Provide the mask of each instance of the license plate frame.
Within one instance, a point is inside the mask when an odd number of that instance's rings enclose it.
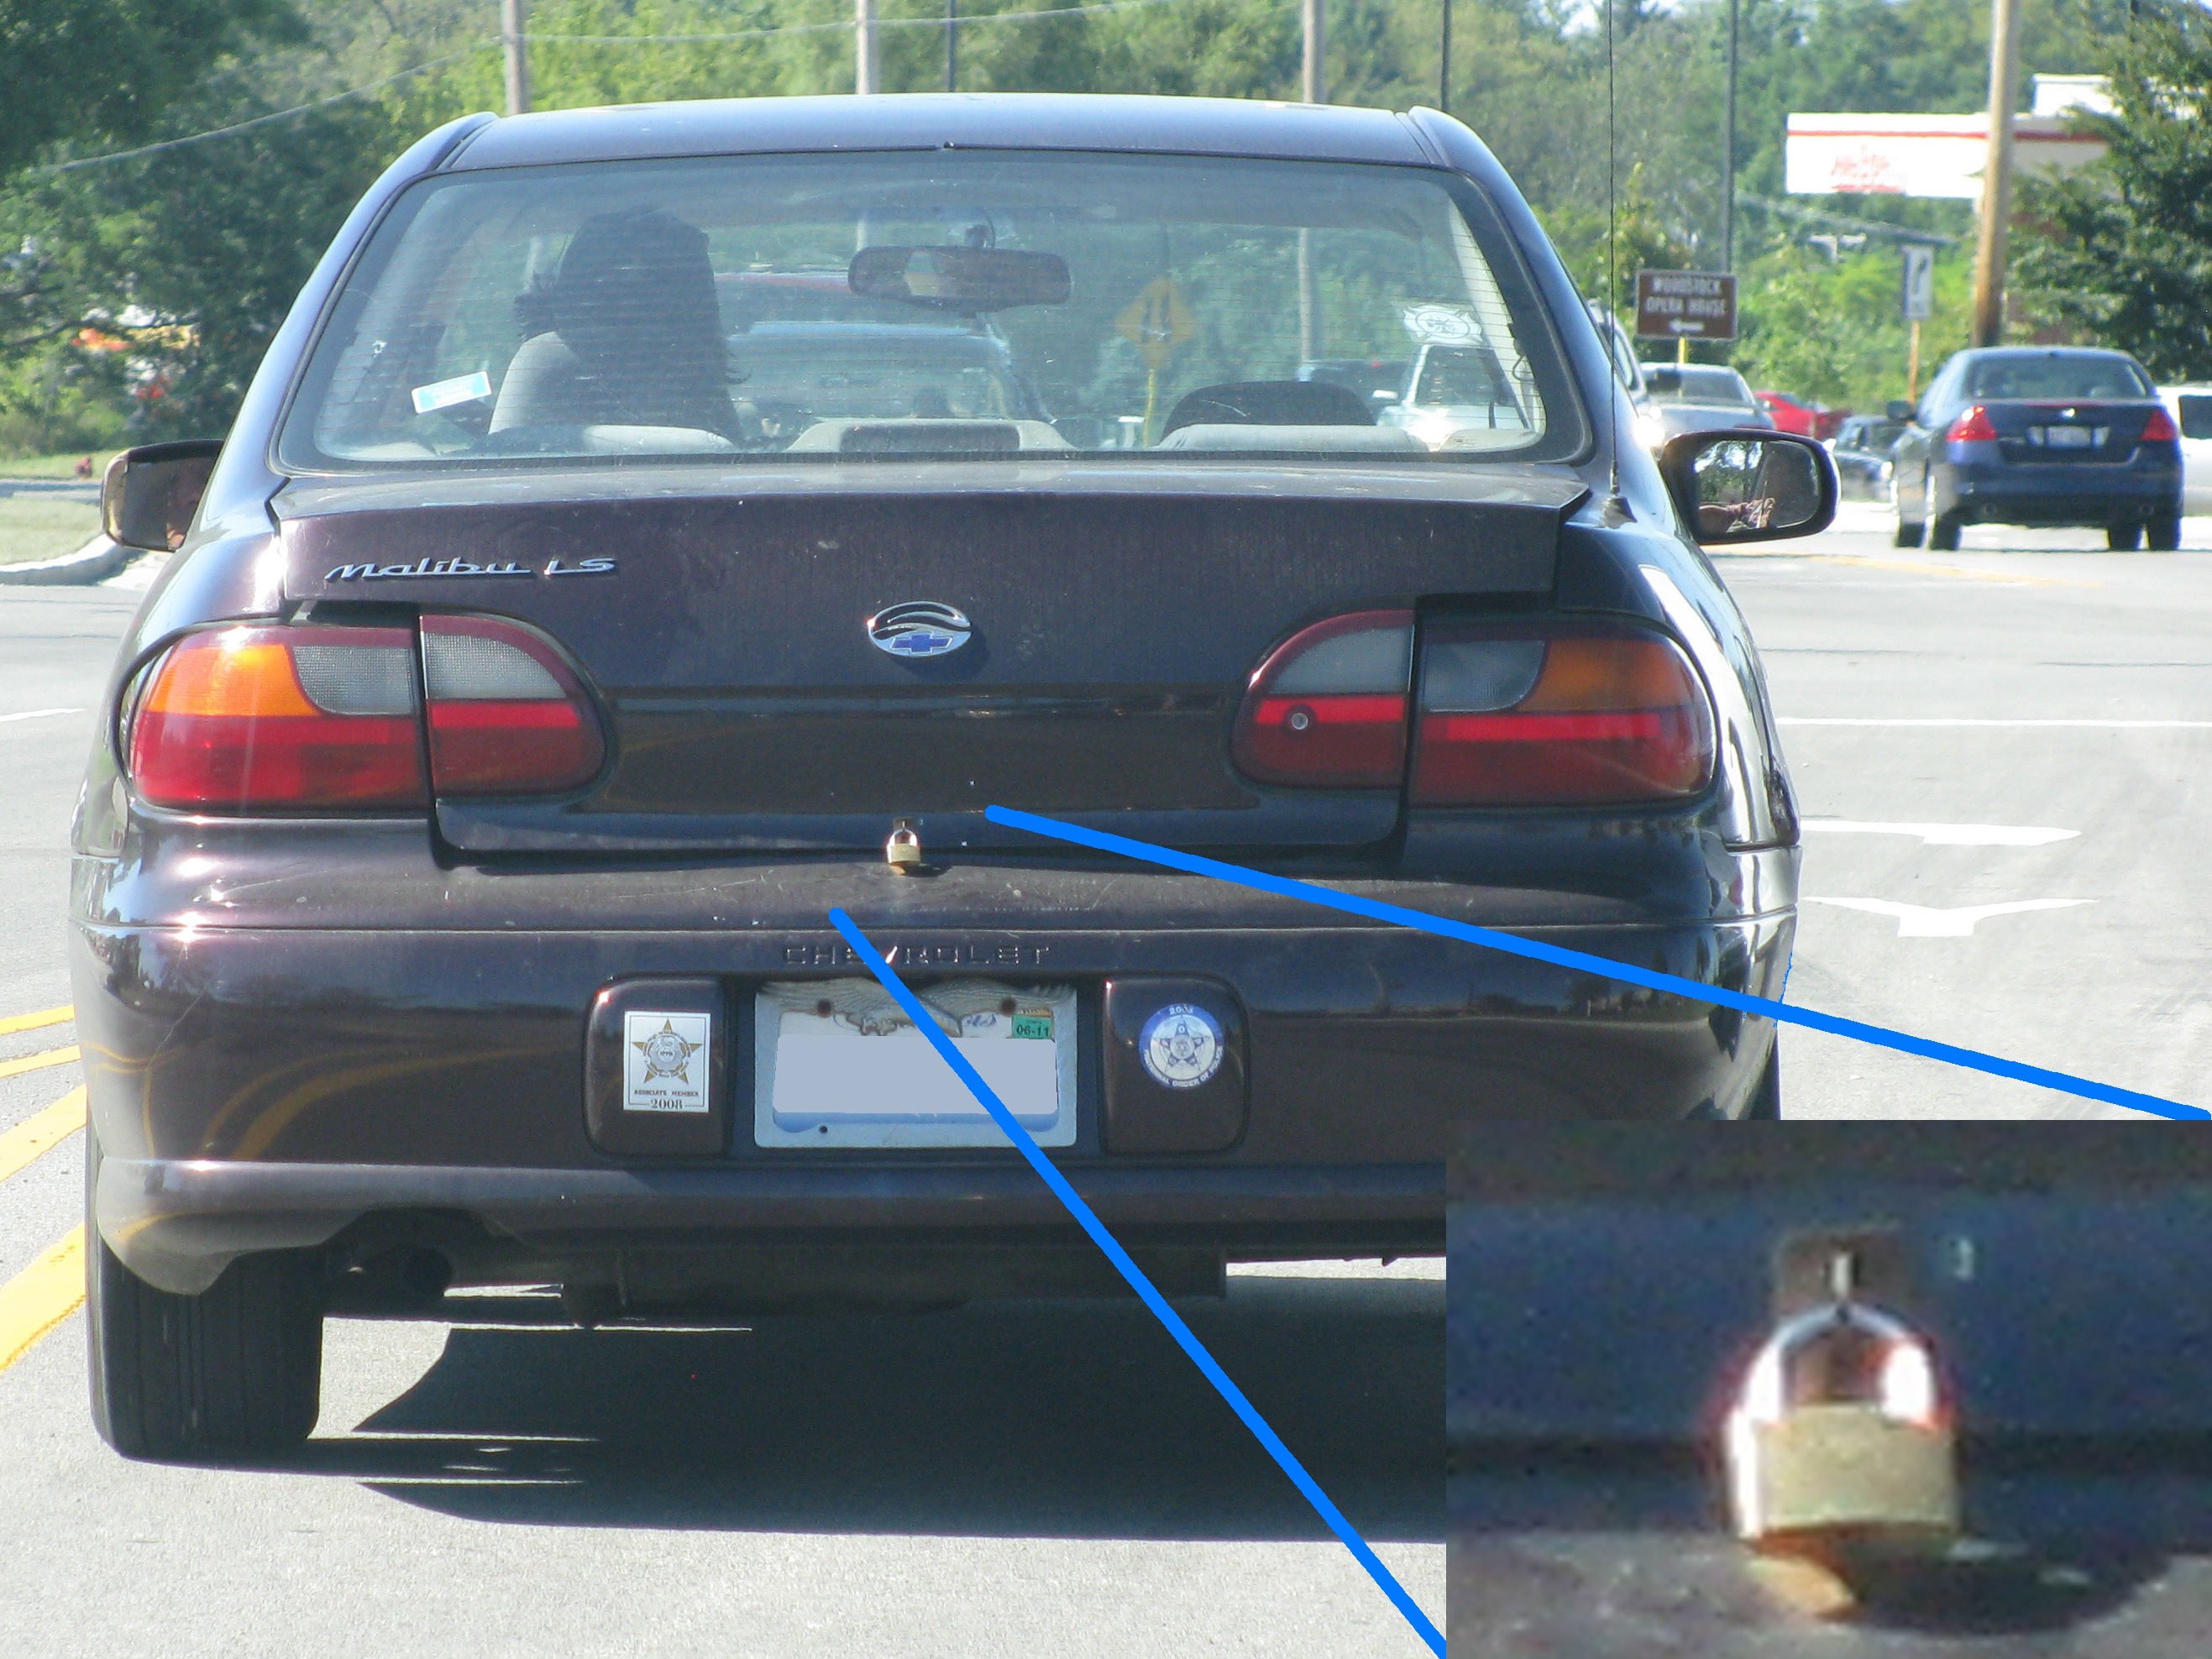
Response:
[[[2046,425],[2042,430],[2045,447],[2053,449],[2087,449],[2095,447],[2095,429],[2087,426],[2064,425]]]
[[[876,1150],[927,1147],[1008,1148],[1012,1144],[980,1103],[876,981],[852,978],[763,983],[754,994],[754,1144],[762,1149]],[[915,994],[957,1025],[959,1048],[1041,1146],[1067,1146],[1076,1140],[1081,1036],[1077,991],[1070,985],[1022,985],[977,978],[915,985]]]

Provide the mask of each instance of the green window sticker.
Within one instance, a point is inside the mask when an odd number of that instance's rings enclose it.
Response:
[[[1053,1036],[1053,1018],[1051,1013],[1019,1013],[1013,1019],[1012,1035],[1015,1039],[1031,1039],[1050,1041]]]

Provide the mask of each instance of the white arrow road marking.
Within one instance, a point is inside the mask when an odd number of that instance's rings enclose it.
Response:
[[[1862,898],[1807,897],[1803,902],[1828,904],[1893,917],[1898,921],[1898,937],[1965,937],[1972,935],[1977,922],[1992,916],[2065,908],[2094,902],[2077,899],[2035,900],[1951,908],[1930,908],[1882,900]]]
[[[1881,823],[1840,820],[1809,819],[1802,821],[1801,826],[1805,831],[1842,832],[1917,836],[1928,845],[1963,846],[2039,846],[2079,836],[2080,831],[2058,828],[1960,823]]]

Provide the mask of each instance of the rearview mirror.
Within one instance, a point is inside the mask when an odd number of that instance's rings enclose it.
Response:
[[[1812,535],[1826,528],[1834,518],[1838,483],[1832,459],[1823,445],[1810,438],[1765,429],[1719,429],[1684,434],[1668,441],[1659,453],[1659,466],[1680,515],[1701,544],[1731,544]]]
[[[176,441],[136,447],[119,453],[109,464],[102,484],[102,515],[106,534],[119,545],[166,552],[180,546],[193,519],[222,446],[219,440]]]
[[[1060,305],[1069,299],[1073,283],[1066,260],[1053,253],[985,248],[884,246],[862,249],[854,256],[848,270],[850,291],[863,297],[899,301],[921,307],[974,313],[1030,305]]]
[[[1647,366],[1644,370],[1646,391],[1651,395],[1669,396],[1679,394],[1681,388],[1681,379],[1679,368],[1664,366]]]
[[[1913,419],[1916,407],[1911,402],[1902,400],[1891,400],[1886,406],[1886,416],[1891,421],[1902,423],[1910,423]]]

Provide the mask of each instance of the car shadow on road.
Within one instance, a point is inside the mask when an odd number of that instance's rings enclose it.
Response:
[[[988,1303],[933,1316],[763,1320],[743,1331],[456,1328],[430,1370],[349,1436],[319,1437],[283,1468],[357,1478],[403,1501],[454,1516],[498,1522],[814,1532],[1223,1540],[1327,1538],[1314,1512],[1152,1316],[1136,1303]],[[1372,1541],[1443,1540],[1443,1282],[1261,1277],[1236,1280],[1225,1303],[1182,1303],[1179,1311],[1330,1496]]]

